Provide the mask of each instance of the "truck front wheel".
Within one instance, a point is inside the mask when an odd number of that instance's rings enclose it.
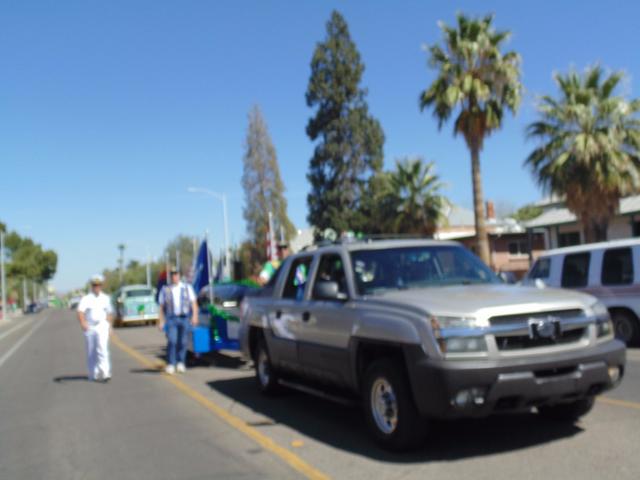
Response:
[[[403,367],[399,362],[386,358],[375,361],[367,368],[364,378],[362,394],[367,426],[374,439],[384,448],[394,451],[406,450],[417,447],[426,437],[426,421],[421,418],[414,403],[409,385]]]

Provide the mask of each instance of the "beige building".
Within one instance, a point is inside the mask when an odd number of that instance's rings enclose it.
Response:
[[[543,213],[536,218],[523,224],[526,229],[543,235],[545,249],[549,249],[577,245],[585,243],[584,235],[582,228],[575,215],[566,208],[563,201],[553,198],[539,203],[538,206],[543,207]],[[622,198],[620,202],[619,213],[610,220],[607,235],[608,240],[624,239],[634,237],[640,237],[640,195]]]
[[[492,203],[488,201],[486,210],[488,214],[486,221],[489,238],[490,256],[491,254],[490,267],[494,270],[500,272],[509,272],[520,278],[528,271],[532,258],[536,258],[544,249],[544,238],[542,234],[537,232],[528,232],[523,225],[511,218],[505,218],[501,219],[496,217]],[[458,206],[452,206],[445,213],[446,220],[435,233],[434,238],[444,240],[457,240],[475,252],[475,225],[473,212]]]

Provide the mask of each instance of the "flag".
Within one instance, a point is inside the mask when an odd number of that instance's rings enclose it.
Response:
[[[201,290],[201,289],[209,284],[209,268],[210,268],[208,259],[210,258],[208,250],[208,246],[205,239],[201,244],[197,255],[194,262],[193,285],[194,291],[198,294]]]
[[[167,278],[168,274],[166,268],[159,273],[158,280],[156,286],[156,303],[160,302],[159,301],[160,292],[161,292],[163,288],[167,285]]]

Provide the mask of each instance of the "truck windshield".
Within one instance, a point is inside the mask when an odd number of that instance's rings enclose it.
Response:
[[[351,252],[351,260],[356,287],[360,295],[373,294],[392,289],[406,289],[463,284],[500,283],[498,277],[478,258],[463,247],[452,245],[443,245],[439,246],[426,246],[357,250]]]

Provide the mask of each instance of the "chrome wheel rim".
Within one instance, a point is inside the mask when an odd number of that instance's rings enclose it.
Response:
[[[267,354],[264,349],[261,349],[258,356],[258,375],[260,383],[264,386],[268,385],[270,377],[269,368],[269,362]]]
[[[390,383],[384,378],[378,378],[373,384],[371,390],[371,409],[374,421],[378,429],[386,435],[393,433],[396,429],[398,421],[398,406],[395,393]]]

